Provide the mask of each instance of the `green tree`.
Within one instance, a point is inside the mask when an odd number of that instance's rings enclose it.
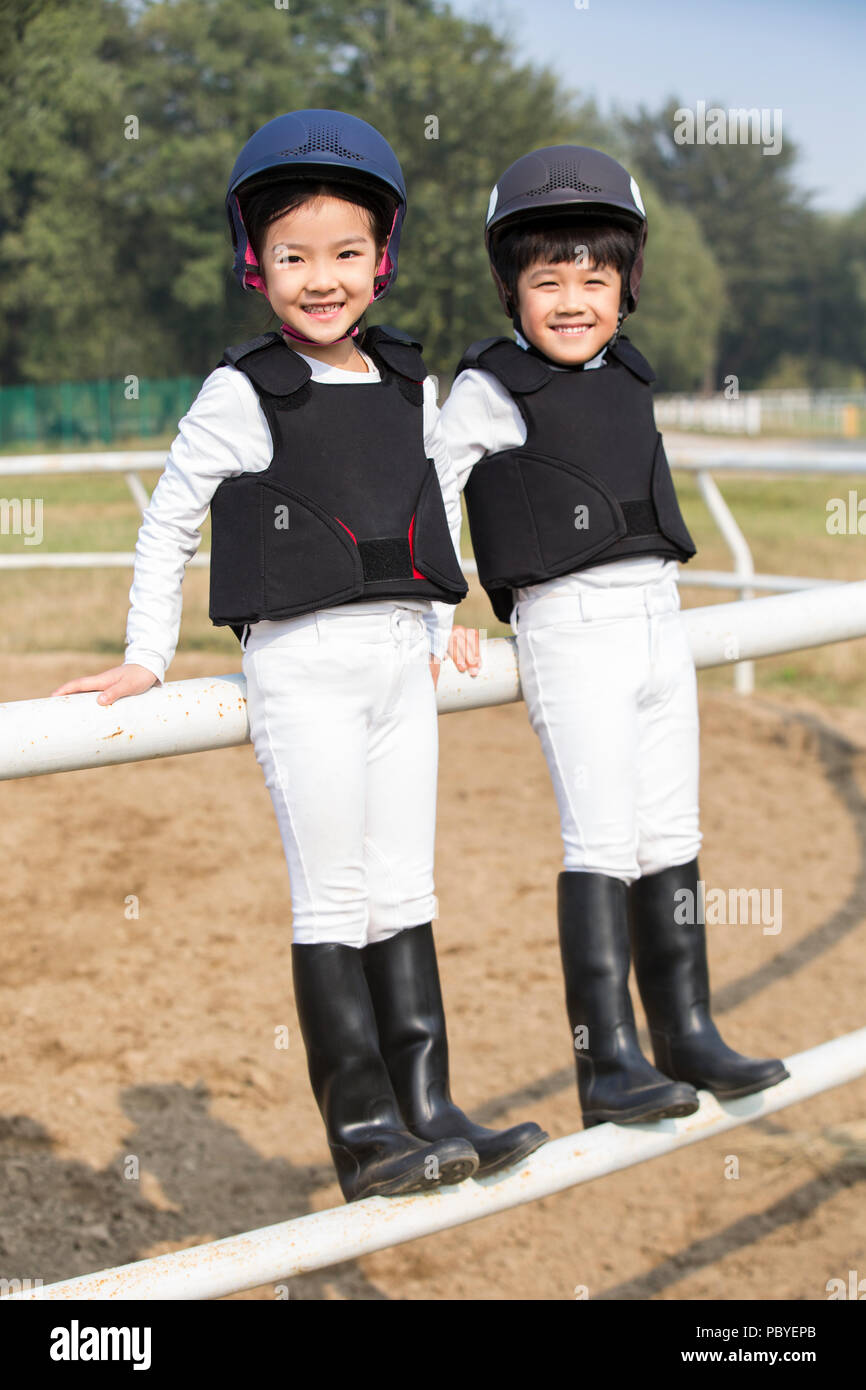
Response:
[[[818,283],[817,297],[822,327],[823,362],[819,368],[828,378],[826,385],[842,384],[847,373],[847,385],[863,384],[866,367],[866,201],[849,214],[825,219],[823,237],[817,250],[815,272]]]
[[[782,354],[821,353],[814,252],[822,230],[821,219],[809,209],[809,196],[797,189],[792,172],[798,148],[786,135],[780,153],[766,156],[758,144],[677,144],[674,137],[680,103],[672,98],[661,110],[652,114],[642,107],[634,117],[623,116],[623,130],[636,160],[665,202],[687,209],[694,217],[721,270],[726,298],[715,373],[717,385],[729,373],[737,374],[742,389],[754,388]]]
[[[111,340],[111,325],[122,306],[122,292],[116,271],[114,238],[106,232],[103,169],[111,160],[113,126],[122,142],[122,56],[125,16],[100,0],[71,0],[58,7],[34,1],[2,15],[3,80],[0,107],[3,152],[0,161],[0,265],[3,285],[0,319],[0,368],[4,382],[90,375],[103,369]]]
[[[448,375],[469,341],[508,329],[491,281],[482,238],[490,187],[509,163],[532,148],[558,142],[591,143],[623,157],[623,133],[604,122],[592,103],[568,92],[550,71],[520,64],[509,41],[488,24],[462,20],[434,0],[294,0],[287,10],[243,0],[65,0],[64,5],[22,0],[11,15],[0,9],[0,131],[0,377],[5,382],[204,373],[214,366],[223,347],[276,324],[263,298],[242,292],[231,275],[230,240],[222,206],[227,175],[243,142],[265,121],[295,106],[346,109],[369,120],[393,143],[407,175],[409,207],[396,291],[370,318],[395,322],[423,339],[431,370]],[[688,212],[669,208],[647,188],[652,223],[646,291],[635,326],[668,386],[697,384],[712,353],[720,299],[708,253],[701,247]],[[673,284],[677,267],[691,289]]]
[[[693,216],[683,208],[666,204],[648,181],[638,178],[646,208],[649,229],[639,305],[634,318],[627,319],[624,331],[646,355],[657,374],[657,390],[698,391],[712,386],[720,324],[725,310],[726,299],[722,273]]]

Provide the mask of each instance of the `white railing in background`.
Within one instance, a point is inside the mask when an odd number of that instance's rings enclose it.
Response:
[[[795,444],[783,450],[709,440],[697,440],[667,448],[672,467],[696,473],[700,493],[733,558],[733,569],[729,572],[682,568],[677,579],[681,586],[735,590],[742,599],[750,599],[757,588],[782,593],[843,582],[816,578],[756,573],[750,547],[710,472],[749,474],[833,474],[841,476],[866,475],[866,450]],[[45,476],[55,473],[122,472],[140,511],[145,511],[149,498],[136,470],[163,466],[166,454],[156,451],[143,452],[0,456],[0,477]],[[21,551],[0,555],[0,570],[39,568],[133,568],[134,552],[87,552],[53,553]],[[754,668],[750,661],[734,662],[734,686],[739,693],[748,694],[754,690]],[[200,551],[187,563],[197,569],[209,566],[209,553]],[[466,574],[478,573],[474,560],[461,561]]]
[[[705,397],[683,395],[657,396],[654,401],[655,413],[658,426],[662,428],[755,435],[760,434],[762,421],[761,404],[758,399],[744,394],[734,400],[717,395]]]
[[[654,400],[656,418],[660,428],[666,428],[750,435],[771,434],[775,431],[804,436],[829,435],[844,438],[858,438],[866,417],[866,390],[832,390],[818,391],[780,389],[765,391],[745,391],[729,398],[724,392],[704,395],[658,394]]]
[[[0,456],[0,477],[42,476],[84,473],[123,472],[130,491],[140,511],[144,512],[150,499],[138,475],[139,470],[163,468],[166,457],[166,451],[104,452],[97,451],[86,453],[66,453]],[[2,559],[22,558],[29,561],[32,557],[10,556]],[[15,565],[4,565],[9,569]]]

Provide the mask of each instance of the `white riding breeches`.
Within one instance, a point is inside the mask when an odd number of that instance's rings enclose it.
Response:
[[[337,943],[359,948],[436,917],[433,875],[438,755],[438,720],[427,630],[420,612],[394,604],[376,602],[326,610],[278,622],[259,622],[250,628],[243,655],[252,743],[274,806],[290,878],[295,943]]]
[[[559,809],[564,850],[564,869],[600,873],[630,881],[691,860],[698,854],[702,839],[699,827],[699,728],[696,674],[674,579],[616,587],[576,589],[565,596],[545,595],[517,603],[512,613],[524,698],[550,770]]]

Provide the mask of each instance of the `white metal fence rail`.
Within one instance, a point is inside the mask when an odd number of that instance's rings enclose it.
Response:
[[[170,683],[108,706],[98,704],[95,692],[0,704],[0,780],[114,764],[239,745],[249,740],[244,676],[236,673]],[[866,636],[866,581],[764,598],[695,608],[682,613],[697,666],[705,668]],[[514,638],[485,640],[481,673],[476,677],[461,675],[449,660],[444,663],[437,693],[439,713],[513,702],[521,698]]]
[[[391,1198],[375,1197],[162,1256],[10,1295],[13,1300],[210,1300],[333,1265],[502,1212],[710,1138],[866,1074],[866,1032],[864,1028],[785,1059],[790,1078],[763,1093],[723,1103],[702,1091],[700,1109],[689,1117],[627,1127],[605,1124],[552,1141],[510,1171],[420,1195]]]
[[[723,393],[710,395],[664,394],[655,397],[655,414],[660,427],[753,435],[787,430],[805,435],[828,434],[852,439],[859,434],[866,415],[866,392],[861,390],[843,391],[817,391],[781,389],[764,391],[744,391],[730,397]]]
[[[677,579],[681,586],[735,589],[743,600],[751,598],[757,589],[784,593],[838,582],[816,578],[756,573],[750,547],[710,472],[737,473],[866,475],[866,451],[843,448],[835,452],[826,446],[794,445],[783,450],[736,443],[701,440],[671,447],[668,451],[672,467],[696,472],[700,493],[732,556],[733,568],[730,572],[682,568]],[[165,454],[158,451],[0,456],[0,477],[45,476],[54,473],[122,472],[139,509],[145,511],[149,498],[137,470],[163,467]],[[53,553],[38,550],[0,555],[0,570],[47,568],[131,568],[135,561],[133,552],[81,552]],[[754,667],[746,660],[734,664],[734,684],[739,693],[750,694],[754,687]],[[198,552],[188,564],[199,569],[209,566],[209,553]],[[477,573],[475,561],[467,558],[461,562],[467,574]]]
[[[145,1261],[10,1295],[14,1299],[209,1299],[291,1277],[494,1214],[708,1138],[866,1074],[866,1032],[864,1028],[786,1059],[791,1078],[766,1092],[722,1104],[703,1092],[699,1111],[691,1117],[626,1128],[608,1124],[549,1143],[511,1171],[428,1194],[392,1199],[374,1198]],[[97,706],[95,693],[0,704],[0,778],[21,777],[235,745],[249,738],[243,676],[235,675],[170,684],[107,707]],[[689,610],[685,616],[696,664],[705,666],[866,635],[866,581],[859,583]],[[521,697],[513,639],[487,642],[482,675],[472,681],[446,662],[439,692],[439,712],[510,702]]]

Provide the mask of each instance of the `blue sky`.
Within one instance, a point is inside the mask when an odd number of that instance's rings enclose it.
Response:
[[[578,10],[572,0],[449,0],[451,9],[462,16],[482,18],[517,38],[526,60],[552,67],[579,94],[594,96],[603,114],[614,105],[631,110],[642,104],[654,111],[673,94],[692,110],[699,99],[729,107],[782,108],[783,137],[797,143],[801,156],[795,170],[801,188],[814,190],[813,207],[845,211],[866,200],[866,99],[866,0],[719,0],[714,4],[693,0],[589,0],[589,8]]]

